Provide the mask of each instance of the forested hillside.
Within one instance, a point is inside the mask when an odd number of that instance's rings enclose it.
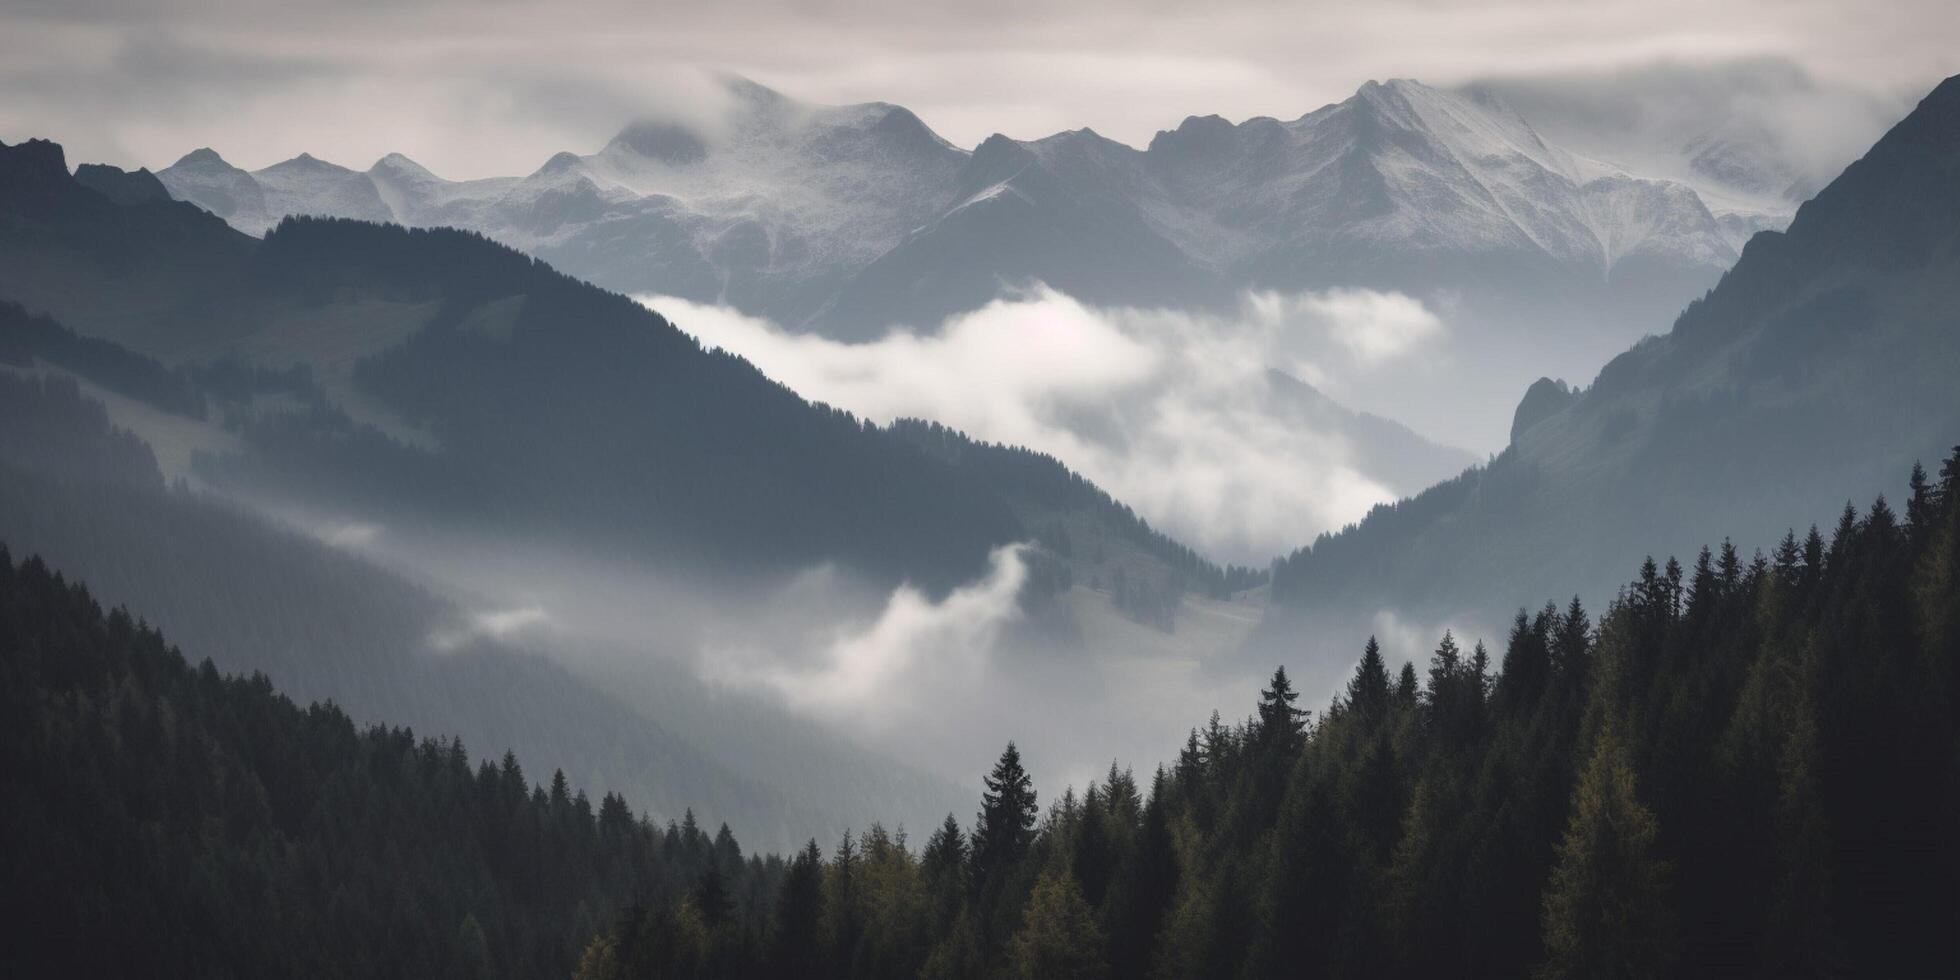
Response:
[[[33,558],[19,564],[0,546],[0,835],[0,905],[13,937],[0,947],[0,971],[10,976],[395,977],[563,976],[584,938],[633,898],[667,903],[705,874],[723,874],[767,888],[781,878],[781,861],[744,857],[725,828],[710,836],[692,821],[656,828],[609,793],[596,803],[557,774],[527,776],[515,756],[475,766],[460,740],[422,738],[405,728],[359,728],[332,703],[300,707],[276,692],[265,675],[222,677],[207,660],[196,666],[122,609],[105,615],[88,593]]]
[[[1595,624],[1579,602],[1519,613],[1501,652],[1443,637],[1426,668],[1391,669],[1370,641],[1343,695],[1312,716],[1280,668],[1244,723],[1211,722],[1143,786],[1124,768],[1043,808],[1012,744],[990,775],[972,828],[950,816],[923,844],[877,825],[786,859],[742,859],[732,836],[646,826],[612,796],[596,807],[561,780],[532,787],[514,757],[472,771],[460,746],[384,728],[361,733],[333,707],[295,708],[263,678],[230,679],[196,668],[123,613],[108,614],[37,561],[0,563],[6,773],[5,912],[24,929],[3,954],[19,972],[378,975],[697,976],[1373,976],[1952,975],[1960,819],[1960,448],[1933,479],[1916,470],[1903,515],[1883,501],[1748,560],[1726,545],[1683,567],[1649,560]]]
[[[576,783],[629,793],[637,805],[665,817],[687,809],[735,824],[749,840],[777,845],[799,838],[811,824],[840,826],[877,813],[935,813],[956,797],[951,786],[814,729],[760,700],[711,695],[690,670],[649,658],[637,684],[579,668],[577,656],[550,657],[536,648],[470,631],[470,609],[400,575],[260,517],[213,494],[165,485],[155,453],[143,441],[112,425],[100,402],[85,395],[73,377],[20,377],[6,370],[5,340],[71,337],[58,331],[17,330],[0,305],[0,456],[0,541],[86,581],[100,598],[129,607],[226,671],[274,675],[283,692],[301,700],[333,700],[359,722],[382,721],[462,737],[472,745],[516,749],[533,764],[563,768]],[[51,344],[64,363],[138,395],[153,388],[142,380],[183,378],[154,367],[121,375]]]
[[[0,298],[23,308],[5,311],[0,349],[62,364],[151,403],[165,411],[222,424],[237,437],[198,461],[202,479],[242,494],[456,535],[494,535],[662,567],[735,588],[831,561],[888,588],[906,580],[937,594],[983,573],[993,548],[1035,536],[985,472],[961,472],[917,440],[801,398],[734,355],[703,348],[658,314],[474,233],[327,219],[285,219],[259,242],[182,202],[113,198],[67,174],[60,146],[35,140],[0,150]],[[1092,488],[1050,515],[1120,537],[1135,537],[1136,520]],[[1188,575],[1200,592],[1218,591],[1204,561],[1168,539],[1141,550],[1152,580]]]
[[[682,902],[625,919],[587,950],[580,977],[796,975],[881,976],[1537,976],[1549,978],[1716,976],[1951,976],[1960,953],[1953,931],[1960,876],[1960,754],[1954,712],[1960,677],[1960,448],[1933,481],[1916,469],[1903,516],[1880,500],[1862,514],[1847,509],[1832,534],[1790,535],[1771,556],[1704,550],[1690,569],[1648,561],[1596,624],[1578,601],[1519,612],[1501,651],[1443,636],[1426,669],[1390,669],[1371,640],[1343,694],[1315,718],[1302,710],[1282,667],[1245,723],[1194,730],[1183,753],[1152,776],[1147,794],[1125,770],[1039,811],[1011,745],[994,772],[971,834],[950,818],[916,854],[888,838],[843,839],[827,859],[813,845],[792,864],[766,930]]]

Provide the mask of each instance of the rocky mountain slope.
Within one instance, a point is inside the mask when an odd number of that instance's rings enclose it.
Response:
[[[1447,621],[1480,604],[1498,607],[1576,590],[1597,607],[1647,554],[1689,556],[1700,543],[1731,535],[1745,557],[1832,508],[1882,492],[1902,500],[1900,478],[1917,460],[1932,465],[1960,441],[1960,204],[1960,77],[1944,82],[1841,176],[1800,208],[1787,231],[1757,235],[1715,289],[1683,312],[1669,334],[1642,342],[1605,365],[1591,386],[1574,392],[1548,381],[1534,386],[1516,411],[1510,446],[1489,464],[1399,503],[1382,507],[1357,527],[1325,537],[1281,562],[1275,573],[1275,600],[1301,617],[1367,619],[1386,609],[1421,622]]]

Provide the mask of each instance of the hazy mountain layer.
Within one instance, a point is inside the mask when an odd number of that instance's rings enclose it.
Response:
[[[970,152],[945,143],[907,110],[887,104],[816,107],[741,80],[729,82],[727,111],[714,123],[636,122],[593,155],[558,154],[529,176],[450,182],[395,154],[360,174],[304,156],[249,174],[200,149],[159,174],[173,192],[258,235],[290,212],[474,229],[607,288],[720,304],[793,328],[856,341],[878,337],[893,326],[932,332],[948,317],[1041,282],[1094,306],[1168,308],[1235,314],[1247,292],[1361,287],[1412,294],[1450,326],[1427,353],[1451,373],[1460,395],[1451,406],[1415,393],[1434,384],[1404,373],[1360,406],[1459,445],[1499,445],[1504,420],[1466,407],[1502,400],[1536,374],[1577,375],[1665,320],[1712,284],[1751,233],[1786,220],[1788,203],[1729,193],[1719,181],[1652,179],[1554,145],[1494,95],[1440,90],[1405,80],[1366,84],[1351,98],[1293,120],[1192,117],[1139,150],[1080,129],[1026,142],[995,135]]]
[[[362,722],[383,721],[460,735],[477,751],[492,757],[511,747],[596,792],[629,792],[664,817],[677,818],[687,807],[787,847],[813,826],[847,825],[896,811],[919,824],[960,799],[950,786],[796,721],[762,698],[710,692],[684,668],[649,657],[600,659],[576,638],[495,628],[509,610],[396,574],[206,493],[169,488],[149,444],[110,425],[137,406],[30,358],[23,367],[0,366],[0,400],[12,425],[0,439],[0,543],[90,582],[98,597],[174,634],[229,671],[270,673],[295,697],[335,701]],[[802,784],[796,772],[823,773],[821,780]],[[133,418],[151,441],[158,429]],[[13,338],[19,324],[9,317],[3,332]],[[108,414],[95,398],[117,402]],[[543,656],[552,644],[574,648]]]
[[[1551,145],[1494,96],[1441,91],[1408,80],[1368,84],[1350,99],[1291,121],[1192,117],[1139,151],[1081,129],[1026,143],[995,136],[970,153],[944,142],[908,111],[887,104],[815,107],[739,79],[729,83],[731,107],[722,125],[637,122],[592,156],[560,154],[528,177],[450,182],[395,154],[361,174],[304,155],[251,174],[235,169],[207,149],[191,154],[159,175],[171,190],[256,235],[291,213],[467,226],[557,262],[574,273],[614,288],[718,301],[792,325],[811,322],[831,334],[865,336],[895,322],[924,327],[997,296],[1002,285],[1040,280],[1088,301],[1129,305],[1208,306],[1242,287],[1293,288],[1365,280],[1422,291],[1473,273],[1550,274],[1569,282],[1651,284],[1661,274],[1713,273],[1726,266],[1754,227],[1781,220],[1777,213],[1714,213],[1686,183],[1645,179]]]
[[[1596,605],[1644,554],[1680,553],[1727,534],[1748,554],[1846,501],[1885,491],[1898,498],[1900,477],[1914,462],[1944,459],[1960,427],[1960,189],[1960,79],[1949,79],[1798,213],[1786,232],[1758,235],[1716,289],[1681,315],[1670,334],[1641,343],[1606,365],[1590,388],[1574,393],[1548,383],[1535,386],[1517,412],[1511,446],[1490,464],[1373,514],[1357,528],[1325,537],[1280,563],[1274,585],[1276,599],[1299,613],[1355,621],[1392,609],[1425,624],[1446,621],[1480,605],[1520,604],[1543,594],[1579,591]]]
[[[0,320],[0,353],[23,371],[75,375],[155,452],[162,479],[233,501],[307,535],[277,537],[427,590],[433,611],[390,633],[390,645],[429,660],[492,638],[522,667],[524,651],[555,656],[553,689],[595,685],[628,706],[612,716],[632,740],[636,719],[707,733],[700,754],[737,780],[795,779],[795,770],[861,774],[833,783],[840,798],[929,799],[934,784],[855,748],[876,735],[857,725],[785,720],[792,699],[811,687],[857,697],[845,659],[893,642],[961,644],[1011,627],[1035,670],[1044,652],[1079,642],[1099,654],[1053,664],[1055,673],[1100,673],[1138,659],[1139,642],[1160,662],[1189,667],[1193,636],[1229,648],[1258,611],[1227,600],[1264,580],[1263,572],[1221,568],[1167,538],[1053,459],[1012,450],[948,451],[957,434],[919,437],[807,403],[733,356],[704,349],[634,302],[557,274],[539,262],[465,232],[412,230],[343,220],[293,219],[256,241],[182,201],[115,201],[68,176],[56,146],[2,147],[0,206],[0,293],[89,325],[77,334],[11,307]],[[564,741],[558,702],[456,695],[439,683],[391,682],[325,656],[291,673],[306,694],[387,707],[394,718],[435,718],[478,743],[536,744],[595,781],[625,777],[603,744]],[[181,624],[223,608],[223,592],[185,591],[165,562],[116,565],[84,530],[109,520],[54,492],[9,514],[26,522],[14,543],[83,564],[121,597]],[[109,507],[114,526],[158,524],[198,539],[197,524],[158,507]],[[709,792],[748,824],[785,827],[765,804]],[[523,688],[493,659],[474,659],[492,690]],[[249,636],[212,646],[229,663],[255,663]],[[283,584],[283,555],[242,563]],[[157,531],[145,554],[195,553]],[[832,763],[783,753],[785,739],[838,757]],[[976,580],[1000,593],[938,605]],[[1002,546],[1048,538],[1056,541],[1005,561]],[[939,718],[948,752],[963,747],[960,729]],[[280,644],[277,653],[323,648],[309,640]],[[907,821],[944,814],[925,803]],[[920,768],[945,761],[914,752]]]

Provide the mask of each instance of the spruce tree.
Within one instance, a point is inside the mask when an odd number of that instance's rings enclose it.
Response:
[[[966,838],[954,816],[949,813],[942,824],[929,838],[921,857],[921,866],[929,880],[945,875],[963,875],[968,853]]]
[[[1076,881],[1068,874],[1050,871],[1039,877],[1027,906],[1021,930],[1015,934],[1009,949],[1011,974],[1023,980],[1100,980],[1108,975],[1105,939]]]
[[[1278,666],[1267,687],[1261,692],[1257,715],[1258,723],[1257,739],[1267,750],[1287,755],[1298,748],[1305,731],[1307,711],[1293,707],[1299,696],[1292,686],[1283,666]]]
[[[726,882],[719,868],[710,864],[691,895],[691,901],[710,930],[716,928],[728,921],[733,912],[733,904],[728,892]]]
[[[1673,937],[1668,893],[1670,869],[1657,855],[1658,825],[1652,813],[1637,799],[1634,772],[1610,724],[1606,726],[1574,791],[1570,820],[1544,900],[1543,925],[1546,959],[1536,974],[1543,980],[1643,980],[1667,976],[1672,961]]]
[[[1552,669],[1551,652],[1546,631],[1552,619],[1543,613],[1535,621],[1528,619],[1526,612],[1521,608],[1516,614],[1503,658],[1495,699],[1494,711],[1500,718],[1515,718],[1523,716],[1535,708],[1549,681]]]
[[[1399,673],[1395,690],[1395,703],[1401,710],[1411,710],[1416,707],[1419,697],[1419,686],[1415,668],[1412,661],[1406,661]]]
[[[782,976],[820,976],[823,972],[823,924],[825,920],[824,885],[824,858],[815,840],[811,840],[791,861],[784,878],[775,913],[776,930],[773,939],[770,958],[776,974]]]
[[[1366,724],[1373,724],[1386,715],[1391,694],[1390,682],[1377,640],[1374,636],[1370,636],[1361,659],[1347,687],[1347,703]]]
[[[972,840],[972,857],[975,883],[984,887],[1021,859],[1029,846],[1038,814],[1037,797],[1030,777],[1023,766],[1017,746],[1010,740],[990,774],[984,778],[985,791]]]
[[[1103,789],[1092,783],[1084,797],[1078,817],[1071,863],[1072,870],[1085,898],[1092,907],[1101,907],[1113,871],[1116,854],[1108,832],[1107,809]]]
[[[1555,641],[1552,648],[1552,660],[1556,669],[1571,678],[1583,677],[1586,658],[1590,650],[1592,634],[1592,625],[1579,597],[1575,593],[1558,624]]]
[[[1143,976],[1154,959],[1157,938],[1178,889],[1178,866],[1170,829],[1170,778],[1161,767],[1156,771],[1148,800],[1144,802],[1136,842],[1112,890],[1105,912],[1111,946],[1112,973],[1121,977]]]

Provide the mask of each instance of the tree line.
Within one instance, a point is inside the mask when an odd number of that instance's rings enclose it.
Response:
[[[423,739],[400,727],[359,728],[331,702],[300,707],[276,692],[264,674],[222,677],[208,660],[193,666],[155,632],[120,609],[105,614],[88,592],[32,557],[18,563],[0,546],[0,852],[0,907],[13,937],[0,947],[0,971],[12,976],[399,977],[564,976],[584,941],[632,899],[670,904],[708,873],[741,880],[760,894],[776,890],[784,862],[742,853],[726,825],[714,834],[686,819],[658,827],[611,793],[594,802],[559,773],[535,783],[514,756],[475,761],[459,739]]]
[[[5,767],[0,899],[19,940],[0,952],[14,972],[378,975],[1078,977],[1535,975],[1541,977],[1952,975],[1960,900],[1960,751],[1953,714],[1960,657],[1960,449],[1933,477],[1915,469],[1903,514],[1881,501],[1750,559],[1724,544],[1688,565],[1649,560],[1597,620],[1576,601],[1519,612],[1499,650],[1444,634],[1425,665],[1391,666],[1370,640],[1341,696],[1311,715],[1281,667],[1242,722],[1214,717],[1144,779],[1116,765],[1086,788],[1043,803],[1012,743],[989,774],[972,823],[950,816],[918,845],[904,830],[872,826],[784,857],[744,855],[732,833],[637,818],[617,795],[594,804],[560,778],[534,785],[513,756],[475,763],[459,743],[355,726],[332,705],[294,706],[262,676],[228,678],[189,664],[158,635],[32,560],[0,562],[0,720]]]
[[[1790,535],[1768,556],[1705,548],[1690,567],[1649,559],[1596,623],[1578,600],[1518,612],[1500,652],[1444,634],[1426,665],[1392,670],[1371,638],[1343,694],[1312,718],[1280,667],[1248,719],[1192,730],[1181,754],[1140,781],[1122,768],[1041,808],[1013,744],[999,758],[971,827],[951,816],[918,848],[879,827],[797,854],[766,913],[740,918],[698,892],[668,904],[633,906],[584,949],[576,975],[587,980],[677,976],[1106,977],[1426,976],[1657,977],[1689,973],[1740,976],[1951,976],[1960,961],[1953,925],[1960,912],[1960,750],[1954,722],[1960,632],[1960,448],[1933,480],[1916,467],[1904,516],[1881,499],[1861,513],[1848,507],[1831,534]]]

